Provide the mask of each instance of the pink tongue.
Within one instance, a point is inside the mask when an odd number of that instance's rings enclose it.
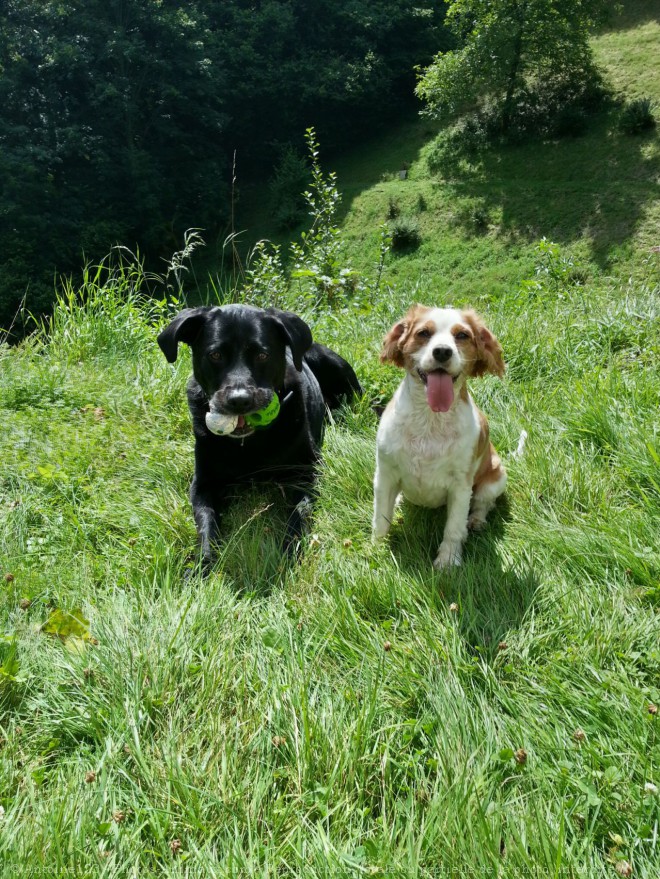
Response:
[[[453,384],[452,377],[447,373],[435,371],[427,373],[427,383],[426,388],[428,405],[435,412],[446,412],[451,408],[454,397]]]
[[[240,415],[238,416],[237,427],[239,429],[244,427],[246,422],[244,416]]]

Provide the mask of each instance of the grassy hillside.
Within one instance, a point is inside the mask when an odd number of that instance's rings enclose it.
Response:
[[[390,277],[397,282],[433,289],[441,297],[496,295],[528,274],[533,263],[533,247],[542,236],[556,241],[582,262],[591,277],[615,271],[623,275],[637,268],[639,255],[660,242],[660,158],[657,138],[632,138],[617,131],[618,109],[612,109],[581,137],[494,150],[436,175],[429,172],[428,161],[436,145],[432,122],[413,122],[402,137],[396,131],[388,141],[371,143],[336,166],[349,206],[346,228],[354,240],[353,253],[359,264],[374,247],[376,223],[385,221],[392,202],[400,209],[400,215],[416,219],[424,239],[420,251],[392,262]],[[618,98],[660,97],[660,3],[631,3],[617,27],[595,39],[596,58]],[[397,172],[405,164],[409,166],[408,180],[400,181]]]
[[[154,340],[175,305],[141,296],[148,282],[137,269],[86,279],[80,297],[63,298],[50,328],[15,348],[0,345],[0,620],[0,876],[337,877],[638,877],[655,879],[660,870],[659,609],[660,601],[660,261],[657,133],[636,139],[617,134],[614,113],[581,139],[505,150],[447,180],[430,174],[426,161],[436,132],[420,121],[347,159],[338,169],[346,191],[344,233],[352,262],[372,274],[379,230],[392,200],[419,222],[423,240],[417,252],[388,259],[380,296],[367,308],[308,312],[316,336],[350,357],[371,396],[389,396],[400,376],[376,360],[381,334],[412,300],[476,305],[504,344],[508,377],[472,383],[510,473],[507,497],[481,535],[470,537],[461,569],[438,575],[430,567],[442,532],[443,514],[403,505],[388,544],[373,547],[369,536],[376,419],[365,401],[328,428],[314,523],[298,565],[282,560],[276,545],[282,517],[279,492],[255,490],[238,498],[225,525],[226,540],[217,568],[207,580],[182,577],[196,537],[186,495],[192,468],[192,440],[184,398],[189,356],[169,367]],[[645,15],[643,3],[595,42],[599,56],[628,95],[659,95],[660,78],[649,75],[660,39],[658,16]],[[522,428],[530,434],[523,458],[512,457]],[[397,179],[402,161],[410,165],[409,180]]]

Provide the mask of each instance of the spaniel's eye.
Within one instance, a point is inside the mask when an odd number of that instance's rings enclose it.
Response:
[[[417,331],[416,336],[419,338],[430,338],[431,334],[430,330],[424,328]]]
[[[455,334],[455,339],[458,341],[468,340],[470,337],[468,333],[461,331],[459,331],[459,332]]]
[[[257,355],[256,360],[260,362],[263,362],[269,359],[269,354],[266,352],[261,352]]]
[[[209,355],[209,359],[214,362],[218,362],[222,360],[222,356],[220,352],[218,351],[212,351]]]

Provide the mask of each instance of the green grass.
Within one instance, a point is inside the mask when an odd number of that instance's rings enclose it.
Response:
[[[660,871],[660,796],[644,785],[660,785],[660,719],[647,709],[660,701],[660,427],[660,254],[650,253],[657,214],[658,135],[623,142],[607,119],[581,140],[506,151],[457,181],[432,178],[424,162],[432,135],[422,123],[403,129],[370,168],[366,149],[358,156],[343,230],[356,265],[370,267],[390,196],[414,214],[427,235],[417,253],[389,259],[381,296],[367,311],[307,313],[317,337],[352,359],[370,397],[389,397],[400,375],[377,362],[380,337],[412,300],[477,305],[504,345],[508,377],[472,383],[509,471],[509,490],[483,533],[469,538],[464,566],[448,575],[432,572],[444,514],[403,505],[388,543],[373,547],[369,536],[376,419],[365,402],[329,426],[313,524],[298,565],[282,559],[276,546],[283,514],[279,492],[255,490],[236,499],[217,569],[205,580],[181,576],[196,539],[186,494],[192,470],[192,439],[183,392],[190,367],[188,352],[171,368],[154,341],[171,305],[141,296],[147,284],[138,270],[84,280],[84,300],[65,296],[50,328],[0,355],[0,695],[0,875],[28,877],[415,877],[614,877],[625,860],[640,879],[654,879]],[[40,628],[58,610],[81,611],[90,624],[59,638]],[[645,19],[599,37],[631,47],[640,28],[657,26]],[[530,434],[523,458],[512,457],[522,428]],[[411,162],[410,180],[393,179],[400,161]],[[543,234],[560,245],[539,252]],[[477,226],[485,202],[488,227]]]
[[[558,242],[596,279],[613,274],[625,278],[635,271],[652,246],[660,245],[660,140],[656,134],[632,137],[618,131],[619,108],[615,107],[592,120],[583,136],[528,144],[485,152],[477,160],[458,163],[441,172],[430,173],[428,163],[439,129],[433,120],[416,118],[378,136],[333,163],[343,195],[344,229],[348,254],[357,268],[368,269],[377,257],[379,224],[386,222],[392,202],[399,208],[399,219],[411,218],[418,224],[424,240],[419,250],[389,260],[387,279],[399,287],[430,289],[440,301],[461,296],[477,303],[505,292],[533,272],[536,244],[543,236]],[[617,100],[651,97],[660,108],[660,1],[629,0],[611,26],[594,41],[596,59]],[[248,188],[244,199],[236,205],[244,248],[257,238],[270,237],[282,244],[283,238],[273,233],[269,208],[264,209],[263,187]],[[408,167],[407,180],[399,180],[399,169]],[[218,260],[212,246],[205,259]]]

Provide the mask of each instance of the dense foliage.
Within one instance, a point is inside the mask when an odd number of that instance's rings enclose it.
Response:
[[[135,244],[152,256],[172,251],[186,227],[219,227],[227,216],[232,157],[236,150],[240,169],[254,173],[272,163],[275,145],[301,139],[305,128],[315,123],[325,145],[337,145],[384,118],[412,94],[413,66],[428,61],[440,41],[443,6],[424,0],[412,7],[403,0],[371,2],[280,0],[166,0],[146,3],[139,0],[6,0],[0,13],[0,326],[8,326],[27,290],[27,309],[40,312],[52,298],[53,274],[78,267],[84,254],[95,259],[113,243]]]
[[[458,41],[458,49],[440,53],[422,75],[416,91],[427,102],[430,113],[454,115],[489,101],[495,109],[499,127],[506,134],[518,114],[538,116],[540,104],[554,116],[586,101],[598,80],[589,41],[590,31],[596,23],[603,20],[612,5],[602,0],[503,0],[495,3],[484,0],[454,0],[448,5],[447,20]]]

